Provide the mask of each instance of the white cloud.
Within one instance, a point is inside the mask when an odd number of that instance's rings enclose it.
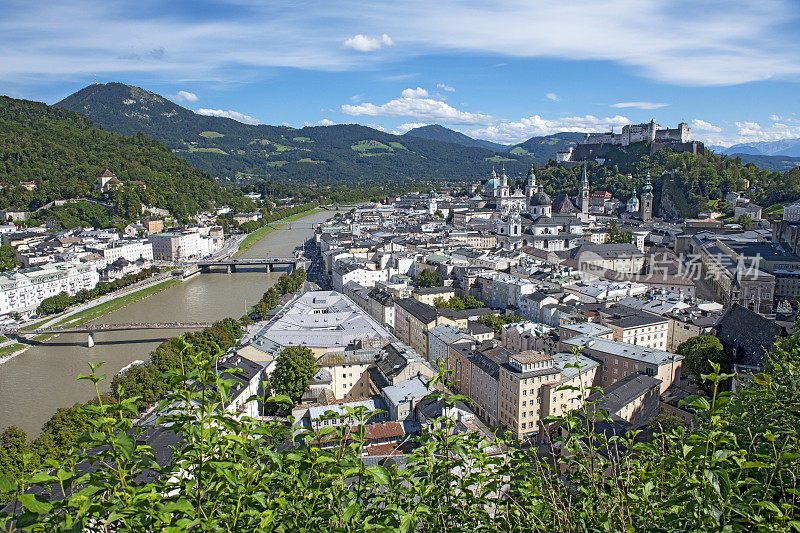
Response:
[[[129,79],[146,72],[147,79],[174,80],[230,81],[232,66],[246,77],[256,77],[258,68],[277,67],[330,70],[361,70],[383,59],[381,54],[351,54],[351,50],[375,50],[402,41],[406,59],[421,55],[474,54],[499,56],[498,62],[510,58],[541,57],[580,61],[600,61],[628,68],[635,75],[675,85],[729,85],[769,79],[792,79],[800,73],[799,34],[794,30],[798,10],[794,0],[736,0],[694,3],[657,0],[574,0],[566,3],[538,1],[500,0],[493,2],[463,2],[459,0],[384,2],[370,4],[367,14],[362,1],[346,0],[304,3],[301,11],[289,0],[268,2],[228,1],[237,8],[221,10],[219,16],[198,18],[191,4],[179,5],[166,16],[143,9],[133,17],[125,3],[70,0],[63,2],[24,2],[16,0],[4,3],[4,16],[0,21],[0,77],[6,85],[43,79],[86,80],[94,71],[109,80],[122,73]],[[335,46],[350,34],[345,46]]]
[[[546,98],[553,101],[558,101],[559,99],[558,95],[555,93],[550,92],[545,95]]]
[[[658,103],[643,101],[636,101],[632,102],[620,102],[610,105],[610,107],[615,108],[633,108],[646,110],[650,110],[657,109],[668,106],[670,104],[662,103]]]
[[[253,117],[233,110],[211,109],[198,109],[195,113],[202,115],[229,118],[246,124],[255,125],[260,124],[259,120]]]
[[[402,134],[408,132],[409,130],[428,125],[427,123],[421,122],[414,122],[410,123],[405,123],[398,126],[391,133],[398,134]]]
[[[403,98],[407,98],[411,99],[418,98],[426,98],[430,95],[426,90],[420,87],[415,88],[417,89],[408,88],[403,90],[401,94]]]
[[[305,126],[329,126],[334,125],[337,123],[327,118],[324,118],[320,120],[315,122],[304,122]]]
[[[429,98],[426,90],[419,87],[415,89],[405,89],[400,98],[394,99],[380,105],[369,103],[364,103],[356,105],[341,105],[342,111],[347,114],[357,116],[411,117],[425,120],[430,123],[489,125],[498,121],[488,114],[472,113],[459,110],[440,100]]]
[[[781,120],[781,116],[774,114],[773,114],[769,116],[770,120],[776,122]]]
[[[691,122],[691,127],[693,130],[710,132],[714,132],[718,133],[723,131],[723,128],[710,123],[704,120],[698,119],[693,119]]]
[[[592,115],[565,117],[557,119],[548,119],[535,115],[515,121],[506,121],[483,128],[475,129],[463,132],[469,136],[501,143],[517,143],[534,136],[542,136],[562,132],[580,132],[595,133],[611,131],[615,127],[632,123],[629,118],[618,115],[611,117],[599,118]]]
[[[394,41],[385,33],[379,38],[375,38],[369,37],[363,34],[359,34],[347,39],[343,43],[345,47],[361,52],[367,52],[379,50],[384,46],[394,46]]]
[[[175,96],[175,100],[179,102],[195,102],[199,100],[196,94],[183,90],[179,90]]]
[[[455,88],[454,88],[443,83],[438,83],[437,86],[437,88],[439,88],[447,92],[455,92]]]

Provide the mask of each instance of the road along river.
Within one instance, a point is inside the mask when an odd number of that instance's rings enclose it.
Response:
[[[86,348],[87,334],[63,334],[49,339],[0,365],[0,431],[7,426],[15,425],[25,430],[30,438],[37,436],[43,423],[59,408],[88,400],[93,394],[88,381],[75,381],[79,373],[88,371],[87,361],[105,362],[101,370],[110,378],[101,383],[107,391],[113,375],[133,361],[147,359],[151,351],[167,338],[181,333],[175,330],[102,331],[95,335],[95,347]],[[240,318],[280,276],[281,272],[252,272],[199,274],[177,285],[96,319],[92,323],[182,322],[211,322],[227,317]],[[296,221],[291,229],[279,229],[270,233],[242,254],[241,258],[282,257],[288,256],[314,234],[307,224],[324,221],[332,216],[332,212],[322,211]]]

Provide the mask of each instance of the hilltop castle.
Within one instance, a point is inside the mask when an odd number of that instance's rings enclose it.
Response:
[[[668,147],[681,152],[701,153],[704,148],[703,143],[696,141],[691,141],[689,137],[690,131],[687,123],[679,123],[677,128],[673,129],[668,128],[664,129],[652,120],[648,123],[623,126],[621,133],[617,134],[610,132],[598,134],[586,134],[583,142],[565,151],[559,151],[556,155],[557,162],[564,163],[603,159],[610,150],[616,147],[626,147],[634,143],[645,142],[649,144],[651,155],[659,149]]]

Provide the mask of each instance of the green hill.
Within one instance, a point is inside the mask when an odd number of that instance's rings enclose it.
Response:
[[[51,107],[41,103],[0,97],[0,180],[6,190],[0,198],[0,208],[12,206],[27,209],[36,209],[53,200],[60,199],[98,196],[92,191],[96,176],[105,169],[110,169],[122,180],[137,180],[145,183],[147,189],[136,192],[142,201],[164,208],[181,217],[212,205],[226,202],[228,195],[210,176],[192,166],[159,143],[141,134],[129,137],[105,131],[93,126],[90,120],[66,109]],[[37,186],[32,192],[19,186],[20,181],[33,181]]]
[[[562,132],[550,135],[533,137],[508,149],[508,154],[519,156],[527,156],[534,159],[539,163],[543,163],[556,157],[556,152],[567,150],[570,146],[574,146],[584,138],[584,133],[576,132]]]
[[[475,139],[464,134],[444,127],[440,125],[428,125],[412,129],[405,133],[404,136],[413,137],[424,139],[435,140],[457,144],[464,146],[472,147],[487,148],[496,151],[506,151],[510,146],[479,139]]]
[[[487,175],[496,152],[482,146],[465,146],[456,143],[407,135],[397,136],[359,125],[336,125],[297,129],[263,125],[247,125],[225,118],[198,115],[154,93],[135,87],[118,83],[89,85],[55,105],[86,115],[106,130],[130,135],[141,132],[163,143],[192,164],[219,178],[238,178],[246,175],[263,179],[314,181],[320,183],[354,183],[438,179],[474,181]],[[523,175],[533,159],[524,155],[505,155],[504,160],[509,175]]]

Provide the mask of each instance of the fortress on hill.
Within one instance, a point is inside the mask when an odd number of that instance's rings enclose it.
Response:
[[[668,147],[680,152],[701,153],[704,148],[703,143],[689,140],[690,129],[687,123],[679,123],[677,129],[663,128],[652,120],[648,123],[623,126],[621,133],[610,132],[597,134],[586,134],[583,142],[565,151],[557,151],[556,160],[560,163],[578,162],[603,159],[612,148],[624,147],[641,142],[649,143],[651,155],[661,148]]]

